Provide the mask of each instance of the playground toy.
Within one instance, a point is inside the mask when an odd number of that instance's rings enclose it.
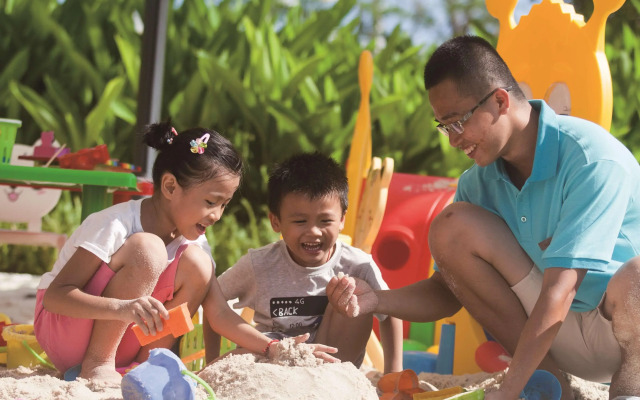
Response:
[[[54,131],[43,131],[40,138],[41,140],[41,144],[34,147],[33,152],[33,157],[42,158],[46,158],[57,157],[62,156],[70,152],[70,149],[58,147],[54,146]]]
[[[525,387],[519,396],[526,400],[560,400],[562,391],[560,383],[554,375],[545,370],[535,370]]]
[[[586,24],[583,15],[576,13],[572,5],[566,3],[562,0],[544,0],[539,4],[533,5],[528,15],[523,15],[516,26],[513,15],[517,0],[486,0],[487,10],[501,23],[497,46],[497,50],[505,61],[528,98],[542,98],[558,113],[571,115],[592,121],[609,130],[612,116],[612,84],[610,72],[605,52],[605,28],[607,17],[621,7],[625,0],[593,0],[594,12]]]
[[[379,400],[402,400],[407,399],[411,400],[414,394],[424,392],[424,390],[419,387],[419,383],[417,375],[412,369],[406,369],[399,372],[394,372],[383,375],[379,380],[377,386],[382,393]]]
[[[14,324],[3,327],[2,336],[6,342],[7,368],[16,368],[20,366],[32,367],[41,364],[53,367],[45,358],[44,352],[38,343],[34,334],[34,330],[33,325],[19,324]]]
[[[7,364],[7,343],[5,339],[1,335],[3,329],[7,326],[11,325],[11,321],[10,317],[5,314],[0,313],[0,364]]]
[[[140,327],[134,324],[132,330],[142,346],[149,344],[167,335],[171,334],[176,338],[194,329],[194,325],[191,319],[189,311],[186,303],[182,303],[182,304],[169,310],[169,318],[163,321],[163,330],[158,332],[154,335],[145,335]]]
[[[16,137],[17,129],[22,125],[22,121],[13,119],[0,119],[0,163],[9,164],[11,160],[11,156]]]
[[[106,164],[110,159],[108,150],[106,145],[102,144],[88,149],[82,149],[77,152],[71,153],[58,157],[58,161],[61,168],[91,170],[95,169],[96,165],[101,164]]]
[[[348,181],[352,183],[349,185],[348,204],[351,205],[345,216],[345,222],[343,230],[344,234],[350,236],[353,240],[357,216],[357,211],[362,191],[362,187],[361,183],[366,177],[371,164],[372,153],[371,134],[371,121],[369,99],[373,78],[373,58],[370,52],[365,50],[360,55],[358,72],[359,84],[361,94],[360,105],[357,117],[346,170]]]
[[[502,346],[497,341],[489,340],[479,345],[475,352],[475,359],[476,363],[483,371],[491,373],[501,371],[508,367],[512,358]]]
[[[89,149],[82,149],[77,152],[69,153],[57,157],[60,168],[88,170],[100,170],[118,172],[141,172],[141,167],[132,164],[119,161],[119,160],[110,158],[109,152],[106,145],[102,144]]]
[[[25,186],[4,186],[0,196],[0,221],[10,223],[10,229],[0,229],[0,243],[4,243],[16,245],[47,246],[52,246],[60,250],[65,242],[67,235],[58,233],[42,231],[42,218],[54,209],[61,196],[61,189],[37,188]],[[10,164],[22,166],[33,166],[33,161],[23,159],[24,155],[32,154],[37,145],[37,141],[35,147],[23,144],[14,144]],[[19,224],[26,224],[26,229],[18,229]]]
[[[186,368],[179,358],[168,349],[161,348],[150,351],[148,360],[134,368],[124,376],[121,385],[123,400],[136,400],[140,399],[153,400],[194,400],[196,383],[202,384],[209,393],[209,399],[215,399],[215,395],[209,385]]]
[[[389,185],[391,181],[394,165],[393,159],[386,157],[383,162],[379,157],[373,157],[362,194],[362,197],[358,206],[353,239],[353,245],[370,254],[374,242],[381,226],[387,202]]]

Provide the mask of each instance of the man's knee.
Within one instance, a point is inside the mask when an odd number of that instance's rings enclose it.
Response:
[[[629,342],[636,342],[640,333],[640,324],[637,323],[640,319],[640,285],[640,257],[634,257],[623,265],[614,275],[608,284],[604,306],[603,315],[608,319],[613,321],[614,334],[621,344]]]

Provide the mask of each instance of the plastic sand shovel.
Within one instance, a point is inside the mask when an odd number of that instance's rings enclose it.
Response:
[[[529,400],[559,400],[562,393],[561,385],[557,378],[549,372],[545,370],[536,370],[532,375],[521,394],[520,397]]]

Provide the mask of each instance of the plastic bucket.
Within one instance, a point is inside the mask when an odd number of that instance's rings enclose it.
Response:
[[[11,155],[13,147],[15,142],[17,130],[22,124],[22,121],[18,120],[10,119],[4,119],[0,118],[0,163],[9,164],[11,160]]]
[[[33,325],[23,325],[19,324],[5,327],[1,334],[7,343],[7,368],[16,368],[20,366],[30,367],[40,365],[41,361],[35,356],[23,342],[24,341],[37,355],[44,352],[38,343],[34,334],[34,329]]]

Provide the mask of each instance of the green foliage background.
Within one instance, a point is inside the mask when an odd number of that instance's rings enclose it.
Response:
[[[161,118],[171,118],[178,131],[194,126],[212,127],[228,137],[240,151],[249,167],[241,190],[221,221],[207,234],[221,272],[251,247],[257,247],[276,239],[266,219],[265,195],[267,170],[276,162],[297,151],[319,150],[344,163],[347,157],[360,99],[357,72],[359,55],[365,48],[373,52],[375,68],[371,100],[373,155],[395,158],[395,171],[419,174],[457,176],[470,165],[464,154],[449,147],[448,142],[433,129],[433,116],[423,89],[422,68],[432,49],[418,46],[398,27],[388,34],[375,36],[362,46],[364,24],[358,11],[356,0],[340,0],[329,8],[285,7],[273,0],[227,1],[188,0],[170,5]],[[132,162],[135,126],[141,47],[140,21],[144,12],[144,0],[30,0],[0,0],[0,116],[24,121],[17,141],[32,144],[43,130],[54,130],[57,140],[75,150],[106,143],[112,157]],[[640,139],[638,123],[640,73],[635,67],[640,43],[635,34],[638,30],[640,0],[630,0],[610,18],[607,28],[607,52],[614,83],[614,111],[612,131],[640,158]],[[480,0],[447,2],[457,34],[470,32],[482,35],[495,44],[496,23],[485,11]],[[0,270],[39,273],[49,270],[55,258],[55,250],[0,245]],[[79,198],[66,192],[57,208],[44,219],[43,229],[70,234],[79,223]],[[593,8],[591,1],[574,1],[576,9],[588,16]],[[467,13],[464,25],[453,13]]]

